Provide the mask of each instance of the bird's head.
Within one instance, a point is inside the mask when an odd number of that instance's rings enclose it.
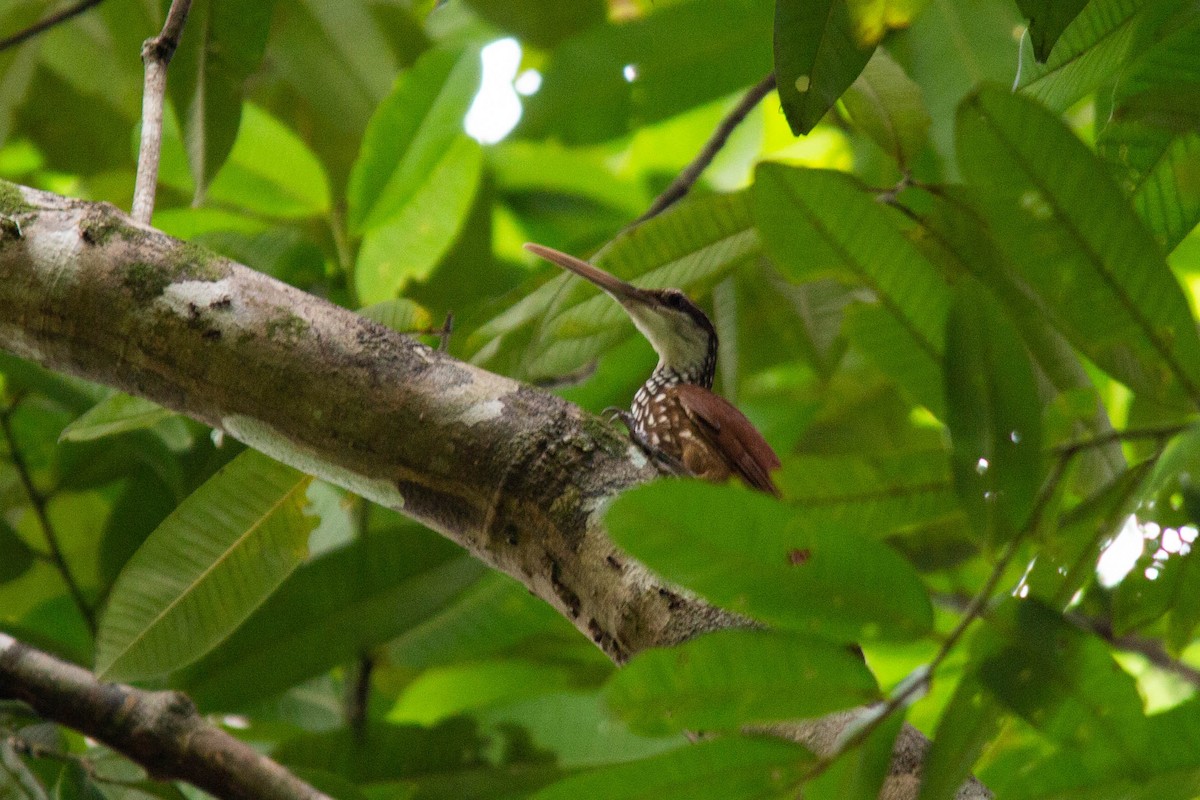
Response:
[[[706,314],[678,288],[646,289],[633,286],[582,260],[548,247],[531,243],[524,245],[526,249],[591,282],[615,299],[624,309],[640,332],[644,335],[659,356],[659,367],[672,369],[692,382],[710,384],[717,348],[717,333]]]

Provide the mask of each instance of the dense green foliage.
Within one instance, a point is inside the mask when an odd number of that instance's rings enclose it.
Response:
[[[118,679],[186,690],[206,713],[338,798],[767,798],[875,797],[898,724],[906,719],[934,738],[922,798],[946,798],[971,770],[1003,798],[1200,797],[1200,700],[1182,665],[1200,664],[1200,571],[1191,550],[1200,520],[1199,342],[1195,311],[1200,267],[1200,8],[1183,0],[447,0],[196,0],[171,78],[156,226],[403,330],[428,336],[453,312],[452,353],[498,372],[549,386],[591,410],[626,404],[654,358],[613,302],[520,251],[529,239],[588,257],[619,276],[683,288],[710,308],[723,341],[718,388],[748,413],[783,457],[781,502],[737,488],[661,481],[618,498],[607,516],[613,537],[635,557],[708,599],[770,624],[771,631],[724,632],[638,657],[618,672],[590,642],[519,586],[412,522],[281,466],[152,405],[0,355],[0,630]],[[0,178],[128,207],[133,187],[143,41],[162,26],[155,0],[112,0],[0,56]],[[120,784],[138,773],[111,752],[0,705],[0,798],[181,796],[177,787]],[[477,91],[512,81],[480,71],[480,48],[509,35],[521,42],[523,80],[541,74],[515,130],[499,143],[481,144],[463,128]],[[815,715],[891,696],[898,700],[832,765],[783,742],[737,733],[745,725]],[[688,198],[635,229],[624,230],[693,156],[740,94],[775,68],[780,88],[746,118]],[[22,29],[55,3],[23,0],[0,3],[0,35]],[[83,761],[19,754],[13,735]],[[1127,562],[1103,551],[1122,530]],[[701,729],[712,739],[692,745],[681,731]]]

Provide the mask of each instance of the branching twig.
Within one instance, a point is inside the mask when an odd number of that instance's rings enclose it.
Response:
[[[59,573],[74,603],[78,609],[89,631],[94,637],[97,627],[94,610],[85,597],[69,566],[59,543],[57,533],[48,515],[46,498],[35,486],[10,421],[15,405],[0,411],[0,423],[9,451],[11,461],[28,498],[47,544],[49,560]]]
[[[142,56],[145,67],[141,139],[132,213],[134,220],[149,225],[153,213],[160,155],[167,68],[178,44],[189,9],[191,0],[173,0],[162,30],[158,36],[148,39],[143,45]]]
[[[61,10],[18,32],[0,40],[0,52],[18,45],[58,25],[71,19],[100,4],[104,0],[82,0],[74,5]]]
[[[68,726],[109,746],[144,768],[156,780],[182,780],[226,800],[331,800],[246,744],[208,723],[185,695],[177,692],[147,692],[126,685],[100,682],[87,670],[60,660],[0,633],[0,698],[24,701],[41,717]]]
[[[79,767],[92,781],[109,785],[130,788],[141,788],[147,780],[126,780],[101,774],[94,761],[87,757],[68,752],[60,751],[30,740],[11,731],[7,730],[2,732],[4,742],[17,754],[39,759],[51,760]]]
[[[648,209],[627,227],[632,228],[659,214],[685,196],[723,147],[731,134],[750,112],[776,85],[775,73],[771,73],[748,91],[739,102],[721,122],[695,159],[689,164],[653,202]]]

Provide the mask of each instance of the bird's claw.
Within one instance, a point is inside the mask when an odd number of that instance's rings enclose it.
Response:
[[[671,475],[680,476],[689,475],[688,471],[680,461],[651,444],[638,430],[633,416],[629,411],[615,406],[609,406],[602,411],[602,415],[611,422],[620,421],[627,429],[630,440],[643,451],[660,472]]]

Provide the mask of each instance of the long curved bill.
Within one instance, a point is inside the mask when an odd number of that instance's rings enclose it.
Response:
[[[617,278],[585,261],[552,248],[533,243],[525,243],[525,249],[589,281],[609,294],[623,304],[627,301],[646,303],[649,299],[646,292]]]

